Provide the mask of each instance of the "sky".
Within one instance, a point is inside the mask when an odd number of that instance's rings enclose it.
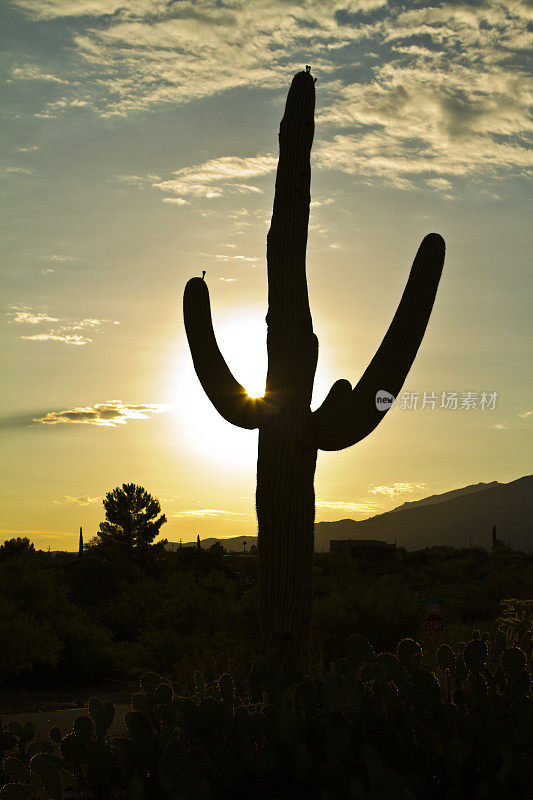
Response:
[[[182,298],[185,282],[205,269],[217,339],[233,374],[253,394],[263,392],[266,372],[266,239],[272,210],[279,124],[291,78],[308,63],[317,79],[307,270],[311,310],[320,347],[312,409],[318,408],[335,379],[344,378],[355,384],[372,358],[396,310],[420,241],[427,232],[440,232],[448,247],[443,274],[425,338],[394,408],[367,439],[344,451],[319,453],[316,477],[316,520],[363,519],[409,501],[478,482],[511,481],[531,472],[533,398],[531,338],[531,79],[527,71],[533,6],[521,0],[457,2],[346,0],[5,0],[1,9],[1,89],[2,383],[0,425],[2,432],[0,540],[26,535],[40,548],[75,550],[80,524],[88,541],[104,518],[103,496],[121,483],[139,483],[158,499],[167,518],[160,535],[174,541],[256,534],[255,483],[257,433],[232,427],[213,410],[194,374],[183,325]]]

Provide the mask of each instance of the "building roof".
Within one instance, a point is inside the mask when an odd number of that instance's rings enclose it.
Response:
[[[381,540],[368,540],[350,539],[345,540],[330,540],[330,544],[341,544],[353,546],[358,547],[358,546],[371,547],[391,547],[395,545]]]

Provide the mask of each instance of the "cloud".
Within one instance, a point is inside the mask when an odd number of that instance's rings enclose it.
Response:
[[[373,514],[381,508],[381,504],[375,501],[350,502],[340,501],[329,501],[317,499],[315,503],[317,508],[344,511],[349,512],[366,513]]]
[[[53,262],[70,262],[74,261],[74,257],[69,255],[63,255],[53,254],[49,256],[48,255],[47,260]]]
[[[176,517],[198,517],[226,515],[237,516],[244,516],[244,514],[237,512],[228,511],[219,509],[214,509],[206,508],[208,509],[188,510],[176,513],[171,516]]]
[[[43,333],[31,335],[24,335],[19,337],[20,339],[34,341],[56,341],[71,345],[82,346],[89,343],[92,343],[92,339],[78,335],[62,334],[50,332],[51,333]]]
[[[277,157],[269,153],[248,157],[224,156],[209,160],[201,164],[183,168],[173,172],[171,176],[165,179],[158,179],[150,184],[168,195],[163,201],[183,204],[187,202],[186,198],[204,198],[211,199],[222,196],[223,192],[261,192],[258,187],[242,182],[242,179],[256,178],[273,172],[277,166]],[[168,197],[169,193],[178,197]]]
[[[60,424],[88,424],[103,427],[115,427],[119,424],[126,424],[129,419],[149,419],[150,414],[166,412],[173,407],[166,404],[144,404],[138,405],[124,404],[120,401],[109,401],[87,407],[77,407],[60,411],[50,411],[40,418],[34,418],[34,422],[51,425]]]
[[[321,132],[314,153],[315,164],[359,176],[359,180],[386,182],[403,189],[417,189],[436,178],[450,181],[451,176],[499,177],[503,171],[520,176],[531,166],[527,141],[533,127],[529,111],[530,91],[526,69],[530,46],[527,25],[531,18],[531,4],[525,0],[487,0],[480,2],[387,3],[383,0],[180,0],[29,0],[12,0],[12,4],[35,19],[71,18],[72,50],[78,57],[78,73],[68,68],[86,89],[81,97],[79,85],[66,86],[64,96],[47,104],[38,116],[48,119],[78,107],[107,117],[202,99],[244,87],[283,94],[297,64],[303,65],[311,52],[313,71],[319,78],[318,118]],[[229,190],[224,181],[193,166],[157,183],[167,196],[185,199],[196,197],[215,198]],[[15,65],[19,77],[64,80],[33,65]],[[256,182],[231,174],[233,192],[259,192]],[[215,159],[217,169],[223,166],[223,159]]]
[[[141,15],[145,13],[151,13],[164,8],[168,2],[156,2],[152,0],[73,0],[34,0],[13,0],[13,5],[25,11],[29,14],[39,19],[52,19],[64,17],[80,17],[84,16],[103,17],[115,14],[120,11],[125,15]]]
[[[444,178],[434,178],[428,179],[425,182],[429,187],[438,190],[446,191],[452,188],[452,185],[450,181]]]
[[[225,262],[229,262],[234,261],[238,262],[247,263],[251,266],[255,266],[255,262],[259,261],[259,257],[253,257],[241,255],[215,254],[211,254],[203,252],[199,252],[198,256],[208,259],[213,259]]]
[[[0,174],[26,175],[30,175],[34,171],[30,168],[17,166],[11,166],[4,168],[0,169]]]
[[[528,417],[533,415],[533,411],[529,410],[531,411],[527,411],[520,413],[518,413],[518,416],[522,418],[528,418]]]
[[[426,484],[422,482],[396,482],[390,486],[382,485],[374,486],[369,488],[370,494],[382,494],[387,495],[392,498],[399,494],[406,493],[411,493],[426,488]]]
[[[29,80],[48,81],[63,84],[68,84],[68,81],[53,75],[42,72],[39,68],[32,65],[25,65],[22,67],[14,67],[11,73],[12,80]]]
[[[497,430],[501,430],[508,429],[508,425],[505,423],[497,423],[493,425],[493,428]]]
[[[54,504],[74,504],[84,506],[92,505],[93,504],[102,502],[102,497],[98,496],[94,497],[86,495],[80,496],[76,496],[64,495],[62,499],[58,500],[54,500]]]
[[[91,338],[74,332],[88,330],[95,330],[112,320],[92,318],[85,318],[81,320],[64,320],[49,316],[45,311],[33,311],[26,306],[12,306],[6,314],[9,322],[36,325],[52,322],[63,323],[48,331],[23,335],[18,338],[33,341],[55,341],[77,346],[82,346],[92,342]],[[54,270],[41,270],[43,275]],[[116,326],[120,324],[116,319],[112,324]]]
[[[163,202],[173,204],[180,206],[187,205],[188,201],[181,197],[165,197],[164,199],[163,197]]]
[[[33,312],[24,307],[12,307],[12,317],[11,321],[18,323],[39,324],[46,322],[59,322],[58,318],[51,317],[43,312]]]

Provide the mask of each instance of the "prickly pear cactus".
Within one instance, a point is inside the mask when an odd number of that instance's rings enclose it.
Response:
[[[360,636],[347,641],[347,657],[339,659],[324,677],[288,682],[273,659],[262,658],[247,670],[241,667],[211,680],[198,676],[176,695],[169,683],[154,673],[145,674],[133,702],[134,710],[125,716],[127,734],[116,739],[107,735],[114,711],[95,697],[88,703],[92,720],[83,714],[75,720],[73,731],[62,737],[57,727],[50,732],[50,741],[40,741],[31,724],[3,726],[0,741],[0,800],[31,800],[35,797],[61,800],[70,786],[77,797],[183,800],[249,798],[289,800],[307,800],[311,797],[411,800],[462,798],[508,798],[529,799],[532,779],[533,703],[531,688],[531,653],[516,647],[505,635],[497,639],[476,635],[472,641],[455,649],[448,645],[440,646],[434,671],[416,640],[403,639],[394,653],[378,653]],[[452,695],[444,685],[444,677],[455,685]]]

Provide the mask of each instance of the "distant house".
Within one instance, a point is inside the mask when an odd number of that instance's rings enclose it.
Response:
[[[347,540],[330,540],[330,553],[347,553],[351,554],[352,558],[366,558],[374,560],[394,560],[396,557],[396,544],[390,544],[384,541],[378,540],[360,540],[351,538]]]

